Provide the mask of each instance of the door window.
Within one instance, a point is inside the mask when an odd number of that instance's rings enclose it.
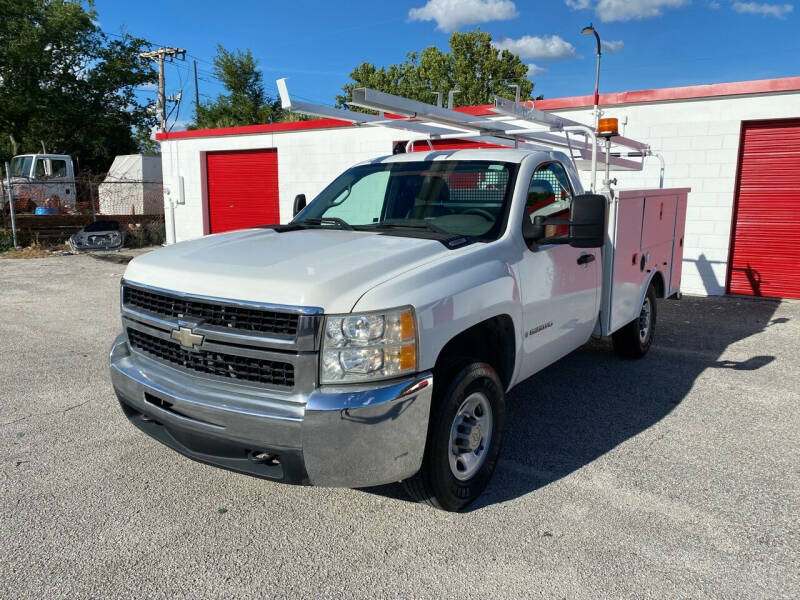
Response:
[[[530,219],[539,216],[557,218],[568,218],[572,200],[573,194],[569,179],[562,165],[554,162],[539,166],[531,178],[526,201],[526,212]],[[546,228],[545,237],[552,237],[568,234],[568,225],[551,225]]]
[[[67,165],[66,160],[60,159],[51,159],[51,177],[56,178],[67,178]]]

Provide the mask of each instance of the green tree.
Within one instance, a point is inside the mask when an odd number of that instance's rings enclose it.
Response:
[[[351,81],[343,86],[343,94],[336,96],[337,106],[343,106],[351,100],[353,88],[367,87],[429,103],[435,103],[436,97],[434,92],[441,91],[446,95],[450,90],[459,89],[459,93],[454,96],[456,106],[490,103],[495,95],[514,99],[515,93],[511,84],[520,85],[522,100],[530,100],[534,85],[527,77],[528,68],[517,55],[505,50],[500,51],[491,44],[490,33],[478,31],[453,33],[449,39],[450,53],[446,53],[433,46],[418,52],[407,53],[405,62],[377,68],[371,63],[363,62],[350,73]]]
[[[73,154],[82,168],[103,171],[109,167],[115,155],[136,152],[138,147],[134,132],[137,128],[146,128],[154,122],[153,113],[137,101],[134,88],[156,81],[156,73],[150,63],[137,56],[148,44],[145,40],[125,35],[111,41],[96,25],[96,14],[90,3],[87,8],[80,2],[64,0],[0,0],[0,97],[0,133],[9,143],[0,146],[6,160],[10,154],[40,150],[43,141],[48,151]]]
[[[134,138],[137,148],[137,152],[140,153],[150,155],[161,155],[161,149],[160,145],[152,136],[152,128],[148,126],[149,127],[137,127],[134,132]]]
[[[250,50],[242,51],[228,51],[218,44],[217,53],[214,59],[214,74],[220,80],[228,94],[220,94],[215,101],[201,103],[197,108],[195,118],[189,129],[226,127],[264,123],[281,120],[282,114],[279,101],[271,99],[264,90],[263,76],[258,67],[258,62],[253,56]]]

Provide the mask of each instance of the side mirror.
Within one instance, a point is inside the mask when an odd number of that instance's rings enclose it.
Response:
[[[523,229],[522,234],[525,241],[528,244],[538,241],[544,237],[545,233],[545,224],[544,226],[545,218],[538,216],[533,218],[533,222],[527,214],[523,218]]]
[[[604,245],[606,233],[606,212],[607,200],[605,196],[597,194],[584,194],[575,197],[572,202],[569,223],[569,244],[576,248],[598,248]]]
[[[529,244],[534,242],[542,244],[568,244],[576,248],[598,248],[604,246],[606,229],[606,197],[596,194],[584,194],[573,198],[569,219],[536,216],[533,220],[527,218],[523,218],[523,239]],[[549,238],[545,237],[546,229],[548,225],[566,225],[569,229],[569,234]]]
[[[297,194],[294,200],[293,207],[293,217],[298,215],[306,206],[306,198],[305,194]]]

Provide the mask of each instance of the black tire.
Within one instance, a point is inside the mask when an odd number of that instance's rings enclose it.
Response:
[[[639,359],[647,354],[655,338],[655,334],[657,310],[655,289],[651,283],[648,289],[642,304],[639,316],[628,324],[612,334],[613,348],[619,356],[629,359]]]
[[[486,363],[470,362],[452,370],[439,376],[439,383],[444,383],[444,391],[438,393],[435,388],[425,453],[420,471],[413,477],[403,482],[404,488],[413,499],[447,511],[457,511],[475,500],[485,489],[495,469],[501,446],[506,413],[503,385],[494,369]],[[482,407],[486,401],[491,409],[488,415],[491,424],[488,445],[481,450],[480,444],[487,439],[478,425],[475,437],[481,438],[474,450],[465,450],[462,456],[451,452],[451,431],[458,416],[462,423],[466,413],[458,412],[468,402],[476,402]],[[465,456],[471,453],[481,453],[476,461],[474,474],[461,473],[462,480],[453,473],[453,468],[458,468],[460,458],[454,458],[457,467],[451,467],[451,457]],[[470,436],[469,440],[462,436],[456,439],[470,444],[474,439]],[[435,377],[434,385],[442,389]]]

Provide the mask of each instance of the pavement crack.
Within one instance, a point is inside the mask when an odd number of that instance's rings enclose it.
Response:
[[[87,400],[82,402],[68,407],[63,409],[59,409],[40,413],[32,413],[14,420],[6,422],[0,424],[0,427],[4,427],[10,425],[23,421],[33,417],[46,416],[59,413],[63,414],[69,411],[80,407],[88,403],[91,400]]]
[[[647,451],[651,449],[653,445],[660,441],[664,438],[668,431],[667,429],[655,438],[651,440],[649,444],[646,446],[645,451]]]

